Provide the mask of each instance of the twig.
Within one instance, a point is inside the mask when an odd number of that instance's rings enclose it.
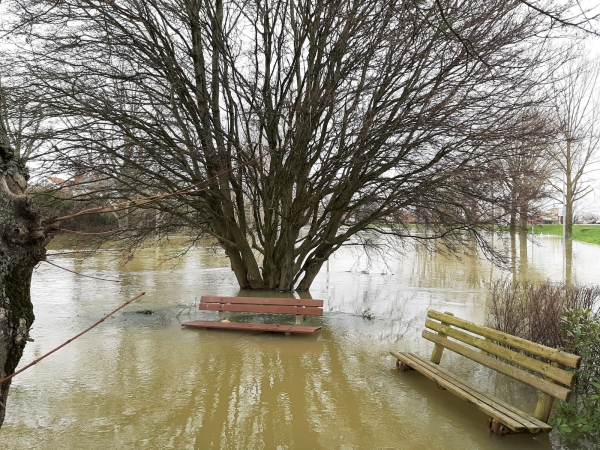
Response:
[[[191,311],[192,309],[195,305],[197,297],[196,296],[192,303],[188,306],[182,309],[176,316],[177,319],[185,310]]]
[[[73,251],[57,252],[47,253],[48,256],[64,255],[83,254],[93,254],[95,250],[82,250],[78,251],[74,250]]]
[[[65,234],[70,234],[88,236],[102,235],[113,234],[115,233],[128,231],[131,229],[118,229],[101,232],[83,232],[79,231],[60,228],[56,228],[52,231],[54,231],[60,234],[64,233]]]
[[[35,360],[21,369],[8,376],[4,378],[0,379],[0,384],[2,384],[36,364],[45,358],[73,341],[89,331],[126,306],[136,300],[145,295],[145,292],[142,293],[128,301],[123,304],[83,331],[54,349]]]
[[[546,10],[533,4],[531,1],[525,0],[518,0],[523,4],[537,12],[548,17],[564,26],[569,26],[574,27],[583,31],[586,33],[597,36],[600,34],[592,28],[593,29],[588,29],[584,28],[583,24],[587,24],[589,25],[592,20],[598,18],[598,14],[591,18],[589,18],[583,13],[584,20],[577,22],[577,16],[575,16],[570,19],[563,19],[557,15],[548,10]],[[574,22],[569,21],[574,19]]]
[[[80,276],[99,280],[112,282],[116,282],[120,283],[122,281],[120,280],[114,280],[101,278],[82,274],[60,266],[47,260],[42,260],[45,262],[56,267]]]

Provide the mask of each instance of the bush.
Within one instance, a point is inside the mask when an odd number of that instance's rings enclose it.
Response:
[[[568,442],[577,442],[582,445],[595,446],[599,449],[600,433],[600,315],[589,309],[568,310],[564,315],[561,323],[561,327],[565,333],[564,350],[582,357],[581,367],[576,372],[577,380],[573,390],[570,402],[559,402],[555,407],[552,421],[562,438]]]
[[[600,304],[600,286],[580,286],[549,282],[537,284],[528,281],[513,283],[507,280],[501,280],[492,284],[487,307],[488,316],[486,325],[504,332],[551,347],[559,348],[582,357],[581,367],[576,371],[576,381],[570,402],[557,402],[554,408],[551,421],[563,442],[576,443],[579,448],[600,448],[598,444],[600,440],[600,315],[592,309]]]
[[[547,282],[538,284],[528,281],[512,282],[508,280],[499,280],[491,285],[490,294],[488,301],[486,326],[535,342],[554,348],[564,347],[566,332],[560,321],[566,310],[583,310],[590,309],[596,304],[600,303],[600,286],[581,286]]]

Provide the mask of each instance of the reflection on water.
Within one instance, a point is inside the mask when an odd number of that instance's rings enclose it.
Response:
[[[573,284],[573,241],[569,240],[564,241],[565,251],[565,283],[569,284]]]
[[[239,295],[239,289],[223,255],[205,247],[193,247],[180,261],[166,260],[160,249],[148,249],[120,270],[112,252],[99,253],[88,260],[76,255],[57,255],[51,259],[63,267],[102,278],[119,279],[119,284],[84,278],[42,263],[35,272],[32,291],[37,319],[21,364],[27,363],[70,338],[137,293],[145,290],[148,295],[14,380],[5,423],[0,433],[1,449],[139,449],[313,449],[552,449],[548,436],[515,436],[499,439],[487,433],[485,415],[415,372],[397,374],[389,349],[410,349],[427,356],[432,345],[420,338],[427,309],[433,308],[481,323],[485,317],[486,283],[500,276],[523,276],[543,280],[593,282],[596,275],[590,262],[597,258],[598,247],[574,242],[570,251],[572,263],[565,265],[562,241],[550,237],[535,240],[515,239],[513,265],[504,273],[487,261],[463,255],[461,259],[421,250],[408,251],[400,258],[369,262],[346,249],[338,252],[316,280],[310,295],[325,300],[325,316],[308,320],[324,326],[315,336],[290,336],[182,329],[181,322],[200,319],[216,320],[216,313],[196,310],[200,295]],[[442,365],[522,408],[534,409],[536,396],[529,388],[447,352]],[[361,318],[364,312],[375,315],[374,321]],[[152,309],[152,316],[136,313]]]

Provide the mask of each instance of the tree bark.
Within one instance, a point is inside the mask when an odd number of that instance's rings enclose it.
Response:
[[[565,239],[570,240],[572,237],[573,219],[574,219],[573,215],[574,197],[573,183],[571,177],[571,165],[568,161],[567,168],[568,166],[565,197]]]
[[[33,306],[31,302],[30,291],[32,272],[37,263],[45,258],[46,235],[39,210],[25,195],[27,172],[24,164],[15,156],[14,152],[0,143],[0,379],[12,374],[20,361],[24,348],[29,337],[30,328],[34,320]],[[4,420],[8,393],[11,382],[7,381],[0,386],[0,427]]]
[[[324,262],[323,260],[318,262],[312,262],[308,264],[304,271],[304,276],[298,285],[297,291],[308,291],[313,282],[315,278],[318,274]]]
[[[525,233],[527,233],[528,220],[528,216],[529,212],[527,203],[525,204],[520,206],[519,211],[519,226],[520,232]]]

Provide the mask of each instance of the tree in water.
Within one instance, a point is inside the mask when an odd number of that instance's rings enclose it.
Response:
[[[330,1],[214,2],[168,0],[107,2],[63,0],[41,15],[35,12],[48,7],[36,2],[28,12],[45,18],[31,31],[32,50],[21,63],[50,114],[63,122],[57,129],[54,161],[61,162],[60,171],[86,175],[91,182],[85,194],[115,201],[171,192],[212,179],[196,191],[148,205],[159,219],[131,230],[132,245],[155,233],[191,229],[194,239],[209,234],[224,248],[241,288],[307,291],[324,262],[344,243],[365,239],[365,233],[404,237],[413,235],[405,219],[411,217],[430,224],[428,239],[437,236],[455,243],[469,233],[480,237],[481,223],[474,208],[487,197],[474,189],[474,180],[481,177],[481,168],[500,158],[498,142],[529,130],[515,130],[515,119],[521,110],[537,102],[530,93],[539,80],[538,66],[548,57],[541,33],[545,17],[515,0],[460,4],[373,0],[365,2]]]
[[[497,204],[504,208],[510,232],[527,233],[528,219],[538,213],[542,201],[551,197],[552,178],[555,168],[550,150],[552,145],[555,141],[555,133],[550,116],[541,111],[531,111],[523,116],[522,123],[526,129],[534,131],[524,140],[511,141],[509,138],[505,144],[509,147],[504,150],[504,157],[497,162],[495,177],[490,177],[496,187]]]

